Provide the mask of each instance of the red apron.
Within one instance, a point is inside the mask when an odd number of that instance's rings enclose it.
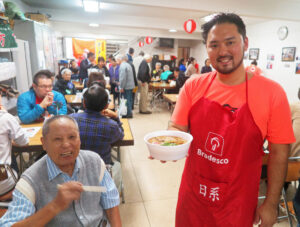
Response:
[[[189,125],[190,131],[194,138],[186,161],[179,192],[176,214],[176,227],[252,227],[257,203],[263,151],[262,152],[263,141],[260,129],[255,123],[248,105],[248,82],[246,73],[246,103],[241,107],[235,111],[230,108],[222,106],[217,102],[206,99],[205,96],[216,76],[216,73],[212,79],[203,96],[192,106],[189,116]]]

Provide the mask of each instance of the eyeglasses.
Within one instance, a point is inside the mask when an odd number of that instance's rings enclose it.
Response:
[[[51,89],[53,88],[53,85],[47,85],[49,86],[45,85],[38,85],[39,88],[44,89],[48,89],[46,88]]]

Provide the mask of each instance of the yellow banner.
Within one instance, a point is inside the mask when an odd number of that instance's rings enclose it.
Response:
[[[96,61],[98,64],[98,57],[102,56],[106,61],[106,41],[104,40],[99,40],[97,39],[95,43],[96,57]]]

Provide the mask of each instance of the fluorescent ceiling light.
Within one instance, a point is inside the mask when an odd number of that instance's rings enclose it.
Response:
[[[89,26],[94,27],[99,27],[99,24],[94,23],[90,23]]]
[[[83,0],[84,11],[85,10],[87,12],[93,12],[97,13],[99,10],[99,4],[98,0]]]
[[[178,31],[175,29],[169,29],[169,32],[173,32],[173,33]]]
[[[212,18],[213,20],[213,17],[217,14],[213,14],[206,16],[203,18],[205,22],[207,22],[211,20]]]

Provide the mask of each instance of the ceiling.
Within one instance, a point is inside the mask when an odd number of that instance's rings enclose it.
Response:
[[[101,0],[99,13],[88,13],[83,10],[82,4],[82,0],[14,0],[22,6],[23,11],[28,12],[38,12],[50,15],[50,20],[55,30],[59,31],[64,36],[88,37],[92,38],[96,37],[108,39],[130,40],[134,38],[149,35],[155,37],[170,37],[184,39],[198,39],[201,37],[200,26],[204,22],[201,18],[215,12],[234,12],[241,15],[247,25],[250,25],[263,22],[270,20],[283,20],[300,21],[300,0],[211,0],[213,1],[196,0]],[[192,34],[188,34],[184,31],[183,26],[184,21],[191,18],[197,22],[197,30]],[[87,26],[90,23],[98,23],[100,26],[96,28]],[[168,29],[176,29],[177,33],[170,33]]]

